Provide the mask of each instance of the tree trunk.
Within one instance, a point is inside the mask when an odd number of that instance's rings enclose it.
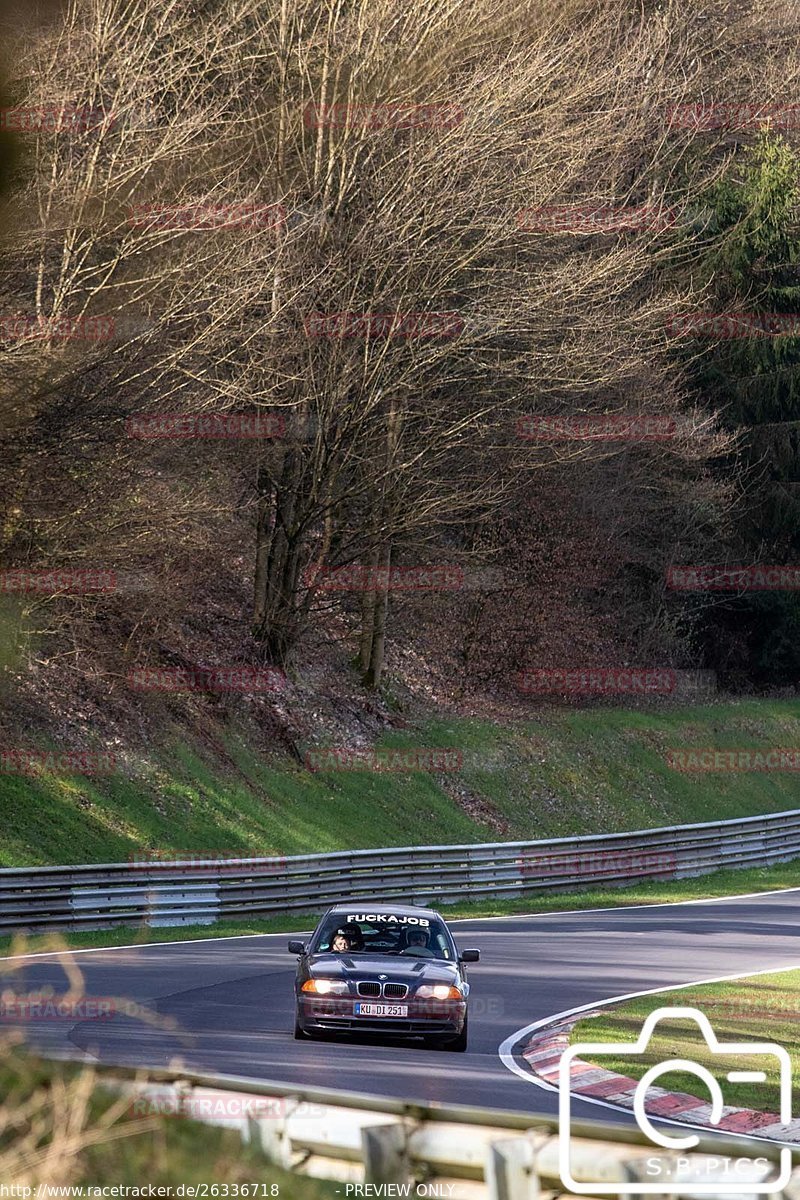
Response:
[[[371,690],[379,690],[384,666],[385,639],[388,611],[389,575],[391,564],[391,543],[387,541],[380,557],[380,581],[375,594],[371,653],[368,668],[364,678],[364,685]]]
[[[255,634],[263,626],[266,616],[266,600],[268,561],[271,542],[271,525],[273,490],[268,473],[264,467],[260,465],[257,476],[257,496],[256,541],[253,611],[253,629]]]
[[[296,587],[299,570],[300,545],[295,528],[295,518],[298,506],[298,496],[301,485],[301,467],[298,451],[290,450],[286,456],[280,480],[274,489],[275,511],[274,525],[269,538],[257,543],[256,562],[257,590],[254,609],[254,637],[262,643],[268,658],[278,663],[283,663],[292,645],[296,620]]]
[[[365,678],[370,666],[375,625],[375,605],[376,601],[375,580],[380,556],[379,547],[376,543],[367,556],[365,564],[366,574],[365,584],[361,599],[361,635],[359,655],[359,668]]]

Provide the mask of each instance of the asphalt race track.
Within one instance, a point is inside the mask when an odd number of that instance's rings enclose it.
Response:
[[[269,935],[76,953],[87,995],[134,999],[159,1016],[154,1023],[125,1015],[75,1024],[68,1021],[29,1022],[28,1041],[42,1049],[89,1053],[116,1064],[165,1066],[177,1057],[193,1069],[406,1098],[527,1111],[556,1112],[556,1094],[532,1084],[525,1062],[509,1052],[505,1063],[498,1052],[504,1042],[511,1053],[525,1027],[566,1010],[624,994],[731,975],[800,966],[800,889],[716,901],[457,922],[452,928],[460,947],[479,946],[482,962],[469,968],[471,986],[470,1044],[466,1055],[425,1049],[403,1043],[294,1041],[292,982],[296,959],[285,950],[287,935]],[[49,956],[12,960],[14,992],[37,992],[50,985],[59,995],[68,989],[62,966]],[[576,1099],[575,1117],[615,1119],[613,1112]]]

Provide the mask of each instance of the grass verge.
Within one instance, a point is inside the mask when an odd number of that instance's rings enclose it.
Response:
[[[595,1017],[579,1020],[572,1032],[571,1042],[630,1042],[636,1039],[648,1014],[662,1006],[689,1006],[706,1014],[718,1039],[723,1042],[767,1042],[781,1044],[790,1054],[793,1079],[800,1078],[800,1030],[797,1017],[800,1010],[800,970],[791,970],[665,992],[625,1002]],[[719,1082],[726,1105],[779,1113],[779,1073],[776,1060],[770,1056],[734,1056],[714,1054],[705,1042],[694,1019],[674,1018],[657,1024],[645,1053],[635,1056],[583,1057],[638,1081],[650,1067],[676,1057],[704,1065]],[[710,1103],[710,1090],[697,1076],[684,1072],[669,1072],[656,1081],[659,1086],[697,1096]],[[732,1070],[764,1071],[767,1082],[729,1082],[726,1074]],[[797,1113],[798,1087],[794,1088],[792,1112]]]
[[[292,1175],[273,1166],[250,1146],[243,1144],[237,1131],[164,1116],[133,1117],[130,1100],[100,1086],[90,1069],[39,1060],[6,1043],[0,1049],[0,1180],[34,1187],[67,1187],[121,1185],[132,1187],[194,1185],[211,1184],[230,1185],[226,1194],[221,1186],[217,1195],[236,1195],[232,1184],[266,1185],[248,1193],[257,1200],[268,1197],[274,1184],[281,1200],[333,1200],[335,1184]]]
[[[425,720],[381,738],[377,749],[455,749],[457,771],[310,770],[291,758],[263,752],[263,733],[242,727],[215,726],[213,738],[193,743],[166,731],[157,748],[120,749],[113,772],[92,779],[54,769],[21,776],[0,771],[0,866],[119,862],[142,850],[222,855],[291,854],[414,844],[452,844],[624,831],[641,827],[746,816],[789,809],[797,803],[795,778],[790,771],[683,773],[667,765],[669,749],[750,747],[763,749],[800,745],[800,704],[791,701],[749,700],[666,710],[572,709],[543,706],[532,719],[506,726],[472,719]]]
[[[636,904],[673,903],[688,900],[721,898],[730,895],[767,891],[800,886],[800,861],[771,867],[721,871],[701,877],[656,883],[643,883],[624,888],[609,888],[586,891],[534,894],[513,900],[470,902],[437,907],[448,920],[555,912],[587,908],[613,908]],[[311,929],[320,914],[288,914],[266,920],[219,922],[213,925],[160,928],[127,927],[101,931],[71,932],[26,937],[0,938],[0,955],[43,952],[67,948],[82,949],[271,933],[299,932]]]

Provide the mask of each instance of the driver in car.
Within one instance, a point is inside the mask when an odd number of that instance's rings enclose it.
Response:
[[[406,947],[401,952],[402,955],[411,955],[419,957],[426,957],[431,958],[436,957],[428,945],[428,934],[423,928],[413,928],[408,931]]]

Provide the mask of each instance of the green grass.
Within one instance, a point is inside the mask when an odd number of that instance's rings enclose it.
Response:
[[[290,854],[388,846],[542,838],[753,815],[790,808],[797,803],[796,779],[790,772],[685,775],[670,768],[665,759],[670,747],[800,747],[800,705],[796,702],[749,700],[669,710],[568,709],[544,708],[533,719],[506,727],[471,719],[429,720],[381,739],[381,748],[451,747],[463,752],[463,767],[454,773],[340,771],[311,772],[295,761],[259,750],[257,733],[242,728],[218,732],[225,754],[165,738],[161,748],[121,753],[119,771],[93,780],[73,775],[0,776],[0,866],[123,861],[140,849],[228,854]]]
[[[274,1166],[249,1145],[243,1145],[238,1132],[183,1119],[160,1116],[138,1117],[130,1113],[130,1100],[104,1088],[84,1070],[70,1065],[44,1062],[5,1045],[0,1047],[0,1157],[6,1182],[49,1183],[59,1186],[114,1185],[176,1187],[182,1184],[265,1184],[267,1197],[273,1183],[279,1187],[280,1200],[334,1200],[335,1184],[296,1176]],[[60,1146],[53,1162],[47,1163],[44,1152],[55,1144]]]
[[[653,904],[720,897],[740,893],[766,891],[800,886],[800,863],[794,862],[772,867],[722,871],[696,878],[656,883],[643,883],[624,888],[595,889],[591,891],[534,893],[514,900],[470,902],[438,907],[448,920],[563,911],[587,908],[612,908],[635,904]],[[320,914],[289,914],[267,920],[219,922],[211,926],[186,926],[175,928],[140,928],[122,927],[111,930],[80,932],[65,931],[61,933],[20,938],[0,937],[0,955],[42,952],[64,948],[77,949],[236,936],[266,933],[299,932],[311,930]]]
[[[767,1042],[781,1044],[790,1054],[793,1080],[800,1079],[800,1030],[797,1019],[800,1008],[800,970],[792,970],[660,993],[625,1002],[595,1017],[582,1020],[572,1030],[571,1042],[591,1041],[628,1042],[636,1040],[647,1014],[662,1006],[689,1006],[706,1014],[718,1039],[723,1042]],[[778,1073],[775,1060],[764,1056],[733,1056],[712,1054],[693,1019],[675,1018],[658,1024],[644,1054],[635,1056],[584,1057],[638,1081],[650,1066],[678,1057],[703,1064],[720,1083],[725,1104],[775,1113],[779,1113]],[[710,1103],[710,1093],[703,1081],[687,1072],[669,1072],[656,1081],[658,1086],[695,1095]],[[732,1069],[765,1070],[767,1083],[729,1082],[725,1075]],[[796,1115],[800,1091],[795,1086],[791,1111]]]

